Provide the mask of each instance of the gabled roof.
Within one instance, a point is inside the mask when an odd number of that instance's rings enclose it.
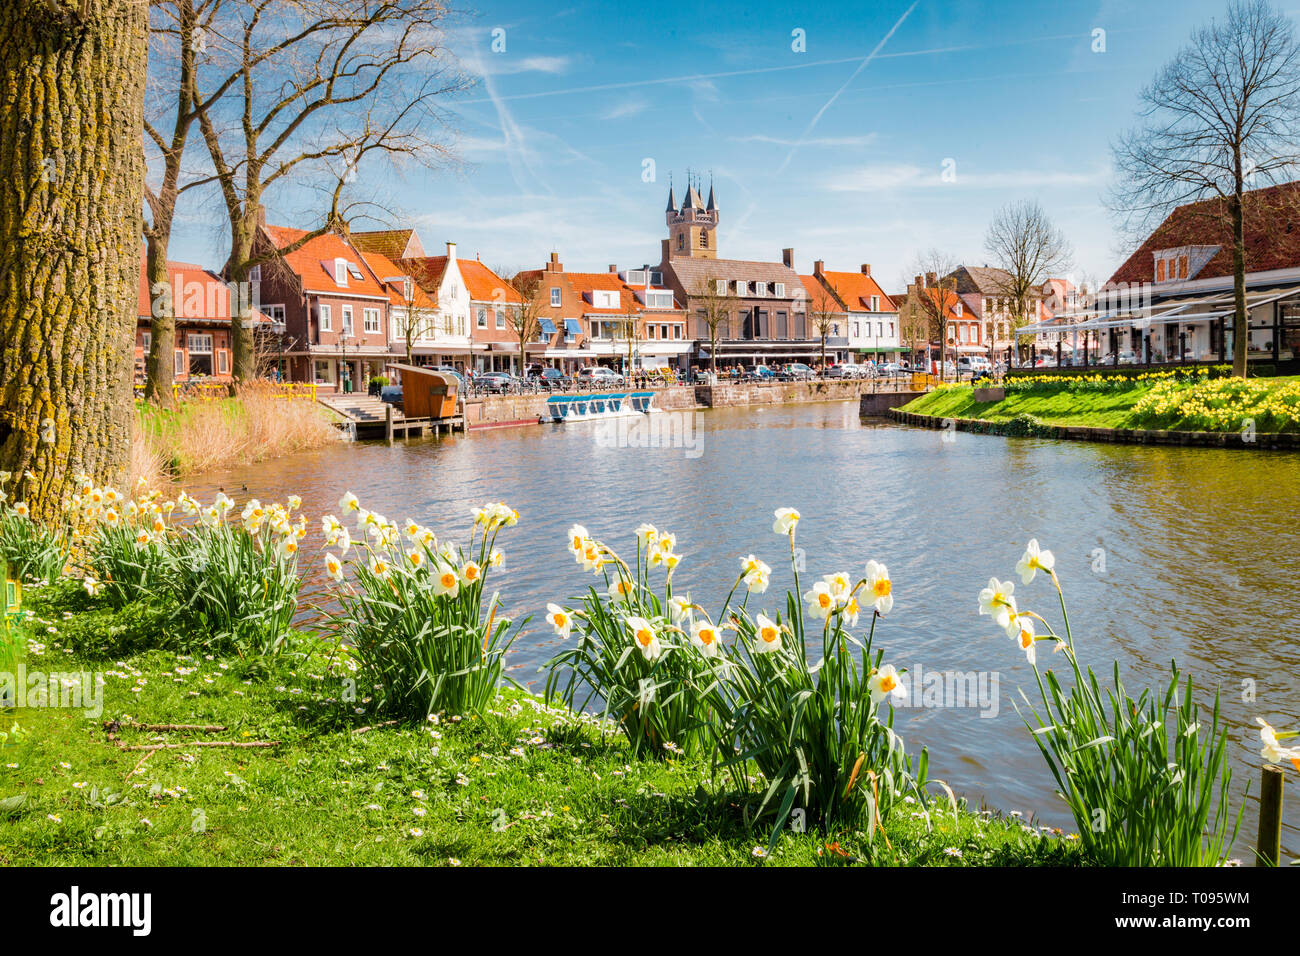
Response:
[[[189,320],[229,324],[232,317],[229,284],[215,273],[195,264],[168,260],[167,265],[175,317],[180,323]],[[140,260],[140,274],[138,292],[138,318],[145,320],[151,319],[153,298],[146,274],[146,255],[142,248]],[[271,322],[265,314],[255,309],[252,315],[254,322]]]
[[[682,284],[688,294],[694,294],[700,281],[709,277],[726,280],[761,281],[771,283],[784,283],[787,291],[785,298],[792,298],[800,283],[799,275],[781,262],[772,262],[684,257],[669,259],[661,264],[661,271],[671,271]]]
[[[339,233],[328,232],[307,241],[303,246],[283,256],[285,264],[300,280],[304,291],[321,294],[376,296],[388,297],[388,292],[371,272],[358,251]],[[308,231],[289,227],[265,225],[261,229],[276,248],[283,249],[305,236]],[[334,259],[344,259],[360,272],[360,278],[348,273],[346,286],[335,280]]]
[[[894,303],[871,276],[861,272],[835,272],[823,270],[821,274],[822,279],[849,312],[864,312],[871,311],[870,303],[872,295],[878,297],[878,311],[885,312],[897,311]],[[810,277],[803,277],[806,288]]]
[[[1231,229],[1227,221],[1225,200],[1214,198],[1178,206],[1108,280],[1107,285],[1154,282],[1154,254],[1162,250],[1194,246],[1219,246],[1218,251],[1195,275],[1196,279],[1230,277],[1233,271]],[[1300,268],[1300,181],[1250,191],[1243,196],[1246,273]]]
[[[522,296],[507,280],[477,259],[465,259],[457,258],[457,264],[473,301],[493,303],[500,301],[512,303],[519,303],[523,301]]]
[[[405,308],[407,303],[403,277],[410,276],[415,279],[411,273],[384,255],[374,252],[361,252],[372,273],[379,278],[388,292],[391,304]],[[416,309],[435,308],[437,304],[434,298],[423,289],[418,280],[412,282],[411,304]]]
[[[975,293],[993,296],[1005,295],[1013,277],[1007,270],[995,267],[961,266],[951,275],[956,277],[958,293]]]
[[[414,229],[400,229],[351,232],[349,238],[353,246],[361,252],[376,252],[394,261],[404,258],[424,257],[424,249]]]
[[[436,304],[438,292],[449,260],[447,256],[406,258],[397,260],[396,264],[404,273],[412,276],[425,292]]]

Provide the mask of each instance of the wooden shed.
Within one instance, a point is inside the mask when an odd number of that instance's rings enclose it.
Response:
[[[456,417],[459,383],[455,376],[429,368],[403,364],[390,364],[388,368],[397,372],[400,377],[402,389],[402,411],[405,418],[410,419],[426,418],[441,419]]]

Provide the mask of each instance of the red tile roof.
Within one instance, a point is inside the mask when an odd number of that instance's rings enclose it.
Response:
[[[407,302],[401,277],[409,275],[416,280],[412,284],[412,303],[415,308],[436,308],[436,300],[426,292],[412,273],[383,255],[375,252],[362,252],[361,254],[372,273],[382,281],[389,295],[390,303],[405,308]],[[396,279],[389,283],[388,279]]]
[[[879,296],[878,311],[887,312],[897,311],[889,295],[883,291],[874,278],[861,272],[841,272],[823,271],[821,275],[843,305],[851,312],[871,311],[870,302],[872,296]],[[806,287],[810,278],[801,276]]]
[[[388,292],[370,271],[359,252],[340,234],[330,232],[313,238],[297,249],[283,256],[285,263],[299,277],[304,291],[325,294],[375,296],[388,297]],[[284,249],[307,234],[308,231],[287,227],[265,225],[261,228],[277,249]],[[336,258],[344,259],[361,272],[361,279],[349,274],[346,286],[335,282],[334,262]]]
[[[457,258],[457,264],[473,301],[490,302],[502,301],[514,303],[522,302],[522,296],[502,277],[476,259],[465,259]]]
[[[175,316],[178,321],[192,320],[229,323],[231,319],[230,288],[218,275],[195,264],[168,260],[167,265]],[[146,320],[152,318],[152,306],[153,298],[146,275],[146,255],[142,249],[140,260],[140,274],[138,292],[138,318]],[[253,315],[254,321],[269,322],[269,318],[255,309]]]
[[[1154,254],[1161,250],[1200,245],[1221,247],[1193,279],[1229,277],[1233,272],[1231,230],[1225,214],[1226,203],[1217,197],[1177,207],[1110,278],[1107,285],[1154,282]],[[1248,192],[1243,197],[1246,267],[1247,273],[1300,268],[1300,180]]]

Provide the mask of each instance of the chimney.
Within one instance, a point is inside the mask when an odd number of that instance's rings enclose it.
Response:
[[[920,289],[925,287],[922,276],[918,274],[914,278],[914,284],[916,288]]]
[[[552,252],[546,267],[546,272],[563,272],[563,267],[558,258],[558,253]]]
[[[661,239],[661,265],[666,265],[669,261],[671,257],[671,242],[667,239]]]
[[[794,248],[786,248],[782,250],[782,256],[784,265],[788,268],[794,269]]]
[[[866,276],[871,276],[871,268],[870,264],[861,264],[861,273]]]
[[[938,285],[936,273],[932,272],[926,273],[927,286],[934,287]]]
[[[820,276],[824,270],[824,260],[816,260],[814,263],[814,275]]]
[[[611,263],[608,267],[608,271],[615,274],[618,272],[617,265]]]
[[[456,243],[452,241],[446,241],[446,251],[448,260],[452,262],[456,261]]]

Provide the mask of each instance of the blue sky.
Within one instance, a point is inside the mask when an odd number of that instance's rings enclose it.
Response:
[[[793,246],[801,273],[820,257],[830,269],[852,270],[868,262],[888,292],[898,289],[919,251],[935,246],[970,264],[984,264],[983,234],[1000,206],[1023,197],[1037,199],[1073,242],[1077,272],[1107,278],[1125,252],[1102,200],[1110,175],[1109,143],[1117,131],[1133,123],[1138,91],[1186,40],[1192,27],[1223,13],[1224,0],[1110,0],[978,3],[947,0],[882,0],[868,4],[829,3],[791,13],[786,4],[576,4],[548,9],[537,3],[482,4],[451,36],[462,67],[479,82],[451,103],[458,167],[410,174],[361,170],[404,220],[416,226],[430,254],[448,240],[492,266],[535,268],[554,250],[569,269],[594,271],[657,262],[670,173],[680,202],[688,167],[715,184],[721,215],[719,254],[729,258],[779,259],[782,247]],[[185,213],[172,246],[172,256],[219,264],[226,253],[214,206]],[[269,218],[287,224],[303,210],[288,197],[269,197]],[[1104,30],[1104,52],[1094,52],[1094,30]],[[796,53],[794,30],[802,30],[806,50]],[[653,161],[654,181],[645,182],[646,160]]]

